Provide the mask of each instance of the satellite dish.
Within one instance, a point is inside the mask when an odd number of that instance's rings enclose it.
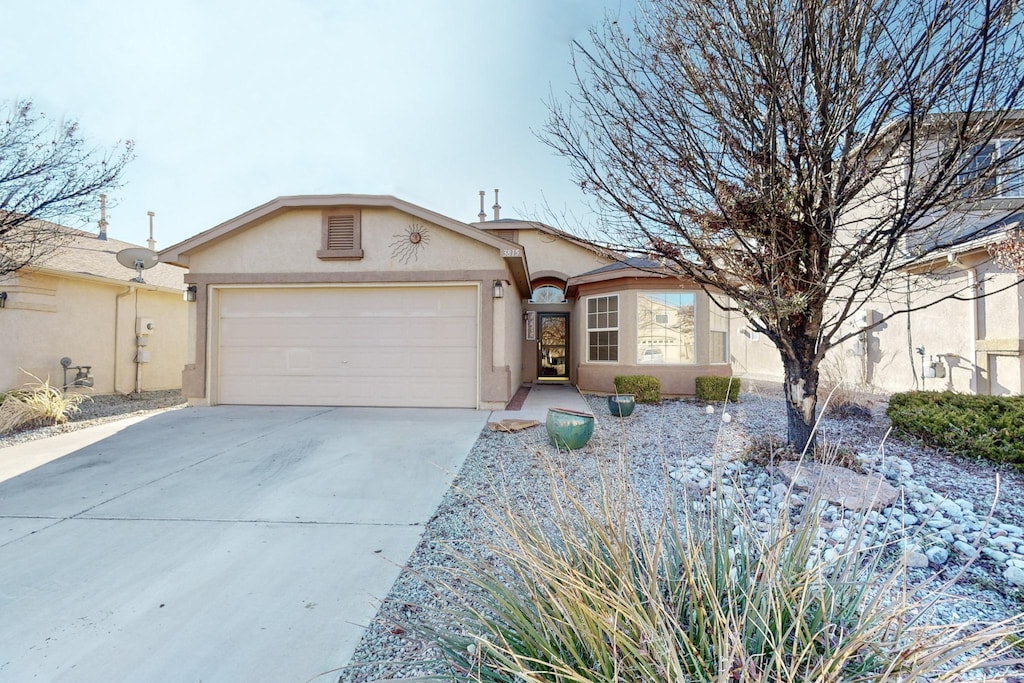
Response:
[[[142,271],[154,267],[158,262],[158,257],[156,253],[149,249],[141,247],[133,247],[121,250],[116,255],[117,261],[123,266],[129,268],[134,268],[137,272],[137,277],[129,280],[135,282],[144,283],[142,276]]]

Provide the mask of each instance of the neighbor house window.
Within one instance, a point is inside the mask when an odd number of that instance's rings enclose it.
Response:
[[[960,183],[964,186],[964,195],[968,196],[977,194],[987,198],[1018,198],[1024,196],[1024,179],[1021,174],[1024,169],[1020,156],[1024,151],[1022,140],[1000,139],[974,148],[969,155],[970,160],[965,170],[959,176]],[[997,173],[987,175],[986,170],[996,162],[1001,163]]]
[[[688,364],[694,362],[695,330],[694,304],[696,295],[692,292],[643,292],[638,295],[637,330],[637,361],[641,364]]]
[[[618,362],[618,315],[619,307],[618,295],[603,296],[591,297],[587,300],[587,326],[588,348],[588,361]]]
[[[322,218],[322,237],[321,248],[317,253],[318,258],[326,260],[339,259],[355,259],[362,258],[363,254],[361,247],[361,213],[357,210],[339,210],[325,211]]]

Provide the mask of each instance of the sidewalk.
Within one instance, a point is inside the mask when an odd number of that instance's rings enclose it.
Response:
[[[539,385],[535,384],[531,388],[525,402],[520,410],[510,410],[492,411],[489,422],[498,422],[504,419],[535,420],[543,424],[546,420],[548,408],[563,408],[593,414],[592,409],[576,388],[571,385]]]

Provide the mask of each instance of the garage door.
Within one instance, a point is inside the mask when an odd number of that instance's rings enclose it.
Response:
[[[217,377],[217,402],[225,404],[371,406],[477,407],[477,291],[475,287],[422,285],[404,287],[286,288],[222,289],[220,295]]]

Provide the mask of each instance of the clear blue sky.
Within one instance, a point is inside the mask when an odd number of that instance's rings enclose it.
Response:
[[[77,118],[85,135],[99,146],[125,138],[135,140],[137,153],[108,217],[111,237],[143,244],[148,234],[147,211],[155,211],[157,249],[164,248],[280,195],[335,193],[392,194],[460,220],[477,220],[479,190],[486,189],[489,208],[495,187],[501,188],[502,216],[544,217],[542,203],[579,213],[583,197],[570,181],[568,164],[533,135],[545,124],[550,92],[562,97],[572,83],[569,42],[582,37],[609,10],[618,14],[630,0],[157,0],[43,0],[32,2],[5,0],[0,38],[0,100],[31,97],[47,116]]]

